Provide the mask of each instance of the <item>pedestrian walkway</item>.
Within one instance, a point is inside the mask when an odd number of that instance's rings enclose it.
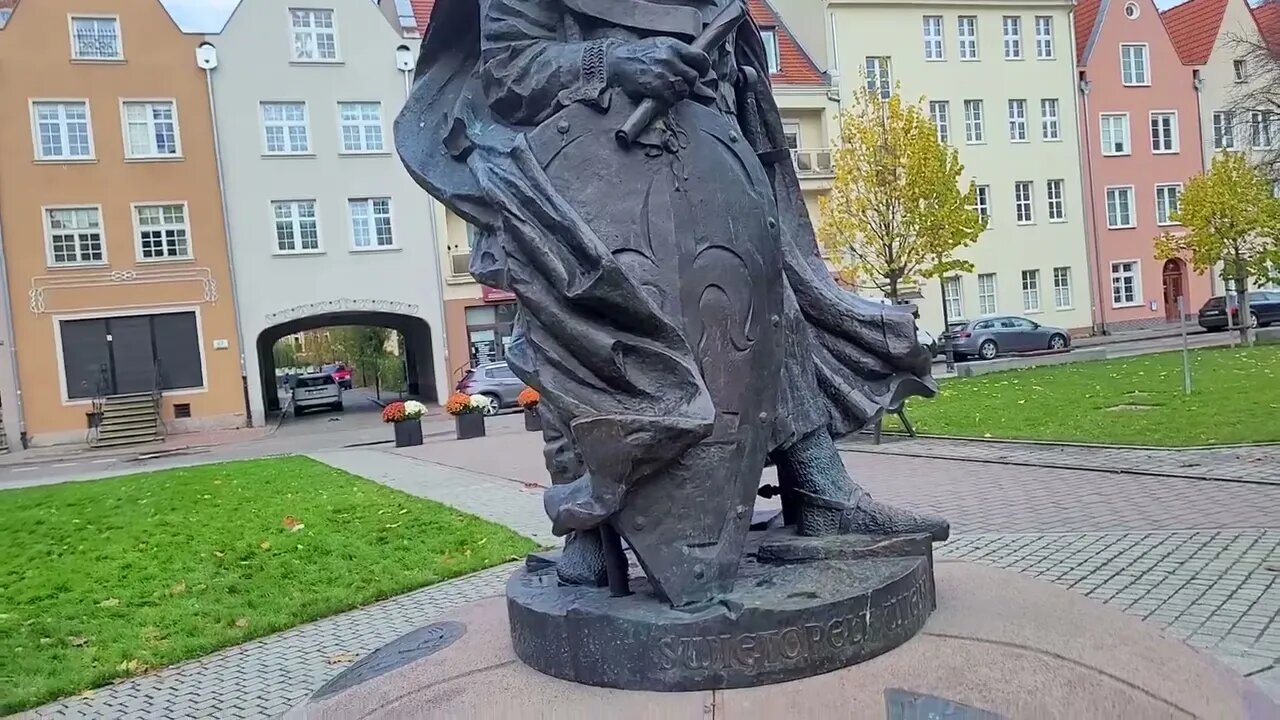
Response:
[[[874,494],[889,501],[945,511],[953,521],[954,539],[938,547],[940,561],[967,560],[1023,572],[1073,589],[1161,627],[1166,633],[1217,655],[1280,697],[1280,487],[1074,469],[1040,468],[984,462],[967,463],[874,452],[846,453],[846,463]],[[183,665],[98,690],[91,697],[67,699],[32,712],[36,716],[114,718],[268,718],[297,703],[359,656],[478,598],[500,594],[513,564],[428,588],[229,649]],[[541,506],[541,487],[531,479],[545,482],[535,433],[502,432],[481,440],[431,444],[396,452],[368,449],[315,453],[318,460],[416,495],[437,500],[509,526],[544,543],[553,544]]]
[[[974,439],[908,438],[898,435],[884,435],[882,445],[873,445],[868,436],[860,436],[843,442],[840,449],[852,452],[888,454],[912,457],[949,459],[958,461],[1034,467],[1078,469],[1197,479],[1280,484],[1280,444],[1222,448],[1172,449],[1152,449],[1011,442]]]

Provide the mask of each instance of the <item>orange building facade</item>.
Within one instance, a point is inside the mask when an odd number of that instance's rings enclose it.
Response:
[[[5,122],[0,125],[0,214],[20,409],[23,441],[36,445],[84,441],[99,422],[105,398],[149,394],[158,400],[158,419],[169,432],[236,427],[245,421],[239,344],[206,78],[194,60],[199,37],[183,35],[158,0],[27,0],[17,5],[0,35],[0,101]],[[6,407],[6,419],[12,427],[15,409]]]

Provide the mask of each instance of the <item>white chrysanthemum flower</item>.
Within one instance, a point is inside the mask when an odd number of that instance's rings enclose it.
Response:
[[[409,419],[412,419],[421,417],[427,413],[427,407],[422,403],[415,400],[407,400],[404,404],[406,415]]]
[[[487,396],[480,394],[470,396],[469,404],[473,407],[482,410],[488,409],[491,405],[491,401]]]

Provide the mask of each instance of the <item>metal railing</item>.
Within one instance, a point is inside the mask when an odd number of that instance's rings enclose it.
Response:
[[[151,393],[153,409],[155,414],[156,426],[156,437],[162,439],[167,435],[167,430],[164,422],[161,403],[162,403],[163,385],[161,362],[157,359],[154,365],[153,385]]]
[[[833,152],[831,148],[806,149],[802,148],[792,151],[796,172],[801,177],[826,177],[834,175],[833,160]]]
[[[110,377],[107,364],[103,363],[99,368],[98,376],[95,381],[94,394],[91,399],[91,408],[88,417],[89,425],[86,436],[86,444],[92,445],[99,437],[101,422],[105,408],[106,398],[111,387]]]

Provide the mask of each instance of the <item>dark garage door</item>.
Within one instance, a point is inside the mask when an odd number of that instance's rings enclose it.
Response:
[[[146,392],[152,390],[157,364],[160,369],[160,387],[166,390],[200,387],[204,384],[195,314],[191,312],[62,321],[60,329],[63,351],[63,360],[69,399],[88,398],[97,395],[100,383],[106,395]]]

